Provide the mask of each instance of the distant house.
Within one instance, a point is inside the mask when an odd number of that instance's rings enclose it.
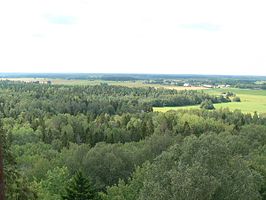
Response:
[[[226,85],[228,84],[224,85],[218,85],[217,88],[226,88],[230,87],[230,85]]]
[[[218,85],[217,88],[225,88],[227,86],[225,85]]]
[[[204,84],[203,87],[208,88],[213,88],[215,86],[211,85]]]
[[[187,87],[191,87],[191,84],[189,83],[184,83],[184,85],[182,86]]]

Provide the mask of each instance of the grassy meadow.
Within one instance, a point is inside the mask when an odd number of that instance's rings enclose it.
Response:
[[[232,102],[226,103],[214,104],[215,108],[217,109],[224,108],[228,108],[232,110],[238,109],[245,113],[252,113],[256,111],[259,113],[266,113],[266,91],[264,90],[258,90],[238,89],[231,88],[229,89],[214,89],[204,90],[204,92],[206,92],[210,94],[217,95],[221,94],[223,92],[231,91],[241,98],[241,102]],[[170,110],[189,109],[197,109],[201,106],[197,105],[193,106],[170,107],[162,107],[154,108],[154,111],[165,112]]]

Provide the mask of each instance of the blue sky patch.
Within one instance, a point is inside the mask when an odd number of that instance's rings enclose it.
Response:
[[[77,18],[73,16],[56,15],[55,15],[45,15],[45,17],[49,23],[54,24],[59,24],[66,25],[75,24],[77,22]]]
[[[220,26],[216,24],[204,23],[194,23],[192,24],[182,24],[178,26],[181,28],[195,30],[213,31],[218,31],[220,30]]]

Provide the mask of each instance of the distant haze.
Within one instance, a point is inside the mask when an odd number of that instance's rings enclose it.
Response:
[[[264,0],[185,0],[136,0],[132,1],[122,0],[23,0],[1,0],[0,5],[0,72],[73,72],[106,73],[137,73],[194,74],[266,75],[266,14],[265,10],[266,4]]]

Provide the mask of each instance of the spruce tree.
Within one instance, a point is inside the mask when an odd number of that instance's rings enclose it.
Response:
[[[93,188],[91,184],[90,180],[83,176],[83,175],[80,171],[76,173],[73,180],[66,189],[66,195],[63,196],[63,199],[66,200],[90,200],[95,199],[97,198],[97,194],[95,190]]]

